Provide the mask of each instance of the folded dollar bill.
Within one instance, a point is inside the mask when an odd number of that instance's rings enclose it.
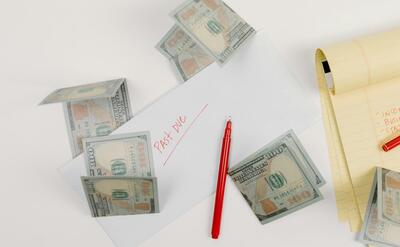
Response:
[[[157,183],[157,178],[151,177],[115,176],[104,176],[102,177],[81,177],[84,191],[93,217],[141,214],[158,213],[159,211]]]
[[[44,99],[40,104],[47,104],[61,102],[63,103],[64,110],[73,158],[77,156],[83,151],[82,142],[82,138],[97,136],[103,136],[107,135],[120,126],[132,118],[132,114],[127,86],[124,78],[113,80],[59,89],[53,92]]]
[[[169,59],[175,70],[182,81],[186,81],[206,67],[214,61],[213,57],[209,55],[188,35],[178,26],[174,25],[165,35],[157,45],[156,47],[165,57]]]
[[[400,247],[400,225],[396,223],[396,215],[391,219],[392,214],[386,209],[378,209],[381,207],[389,207],[393,209],[400,208],[399,201],[391,201],[393,198],[387,198],[385,194],[386,186],[391,187],[396,181],[388,181],[393,177],[397,180],[399,173],[378,167],[376,171],[372,185],[368,204],[364,218],[364,222],[360,233],[359,240],[364,243],[376,246],[393,246]],[[397,196],[393,194],[389,196]],[[384,200],[388,199],[388,201]]]
[[[270,222],[302,208],[323,199],[318,187],[323,185],[325,181],[306,152],[293,131],[288,131],[230,169],[228,173],[247,202],[254,212],[259,221],[263,224]]]
[[[85,162],[88,176],[110,176],[112,175],[144,177],[154,177],[153,158],[152,154],[150,133],[148,132],[139,132],[108,136],[87,138],[83,139],[83,145]]]
[[[204,49],[221,65],[225,63],[229,60],[236,50],[240,48],[256,31],[227,5],[222,0],[189,0],[173,11],[171,15],[179,26],[189,35]]]

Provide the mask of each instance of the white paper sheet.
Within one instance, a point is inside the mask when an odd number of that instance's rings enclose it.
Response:
[[[150,130],[151,134],[156,175],[158,179],[160,208],[160,214],[124,216],[97,218],[99,223],[118,247],[135,246],[154,234],[215,191],[221,141],[226,118],[232,116],[233,126],[231,156],[231,165],[235,164],[291,127],[296,133],[303,130],[319,118],[318,106],[311,99],[310,95],[283,65],[264,32],[258,32],[249,43],[238,52],[227,65],[222,68],[215,64],[207,68],[187,82],[174,89],[111,134]],[[85,201],[79,176],[86,174],[82,154],[60,169],[69,182],[80,194]],[[88,208],[84,208],[87,217],[91,217]]]

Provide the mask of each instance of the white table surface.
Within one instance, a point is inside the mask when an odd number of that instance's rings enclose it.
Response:
[[[87,215],[82,208],[87,206],[62,178],[56,169],[71,158],[61,105],[37,107],[40,100],[55,88],[125,76],[128,81],[134,113],[138,111],[178,84],[167,62],[153,47],[174,22],[167,16],[182,1],[142,0],[133,1],[123,0],[112,1],[100,0],[0,0],[0,61],[1,89],[0,106],[2,135],[0,145],[0,165],[2,172],[0,183],[1,202],[0,207],[0,246],[85,246],[110,247],[114,245],[94,219]],[[260,225],[229,179],[228,180],[220,239],[216,241],[209,238],[213,201],[213,197],[208,198],[143,244],[143,246],[208,246],[240,246],[247,245],[292,246],[296,244],[302,246],[361,246],[355,240],[347,225],[337,222],[335,199],[325,143],[316,143],[312,141],[316,136],[323,135],[323,123],[319,122],[300,136],[313,159],[328,182],[322,189],[325,200],[265,226]],[[267,31],[292,71],[315,94],[315,103],[319,104],[314,72],[314,51],[316,47],[363,34],[383,30],[400,25],[400,2],[396,0],[298,0],[263,1],[251,0],[230,0],[226,2],[257,29]]]

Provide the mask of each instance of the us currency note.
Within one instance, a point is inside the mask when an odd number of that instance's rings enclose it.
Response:
[[[316,167],[315,164],[302,144],[293,130],[290,130],[283,134],[271,142],[276,144],[279,143],[284,143],[291,149],[294,154],[299,160],[302,167],[308,175],[312,182],[318,187],[323,186],[326,182],[325,180]]]
[[[377,187],[378,201],[377,205],[378,211],[378,215],[381,219],[390,223],[400,224],[400,173],[395,171],[379,167],[377,169]]]
[[[144,178],[140,177],[124,176],[105,176],[103,177],[81,177],[84,191],[93,217],[141,214],[158,213],[159,211],[157,183],[157,179],[153,177]]]
[[[63,102],[64,114],[73,157],[77,156],[83,151],[82,144],[82,138],[97,136],[103,136],[107,135],[120,126],[132,118],[132,114],[128,90],[126,85],[126,81],[123,77],[119,79],[106,81],[59,89],[48,95],[40,104],[46,104]]]
[[[286,143],[279,143],[276,145],[272,144],[257,152],[235,166],[229,170],[229,174],[248,204],[252,209],[259,221],[263,224],[270,222],[300,209],[311,204],[323,199],[322,195],[315,184],[310,178],[308,173],[304,170],[304,164],[300,164],[301,161]]]
[[[225,63],[250,37],[256,33],[256,31],[227,5],[222,0],[189,0],[176,9],[171,15],[179,26],[187,33],[221,65]]]
[[[209,65],[215,60],[209,55],[188,35],[178,26],[174,25],[156,46],[159,51],[167,58],[169,59],[178,75],[182,81],[186,81],[193,76]]]
[[[58,89],[48,95],[39,105],[52,103],[78,101],[98,98],[112,97],[115,93],[125,81],[124,77],[119,79],[111,80],[101,82],[93,83],[71,87],[64,88]]]
[[[64,109],[64,114],[66,119],[67,129],[69,136],[73,158],[77,156],[83,152],[82,139],[95,136],[104,136],[109,134],[133,117],[132,116],[129,97],[126,84],[122,83],[116,92],[114,96],[107,98],[98,98],[78,101],[66,102],[63,103]]]
[[[99,137],[87,138],[83,139],[84,157],[88,176],[125,176],[148,177],[154,177],[153,158],[152,154],[150,132],[136,132],[124,134]]]
[[[319,187],[323,186],[326,182],[325,180],[316,167],[315,164],[307,152],[302,144],[293,130],[289,130],[266,145],[257,151],[251,156],[242,161],[243,162],[250,160],[256,155],[261,154],[265,152],[265,148],[270,147],[276,146],[282,144],[286,144],[297,158],[300,162],[299,163],[302,167],[302,168],[308,175],[313,184]]]
[[[364,222],[359,236],[359,240],[365,244],[369,244],[375,246],[387,246],[400,247],[400,228],[397,224],[391,223],[380,218],[378,212],[378,200],[377,177],[377,173],[375,175],[371,189],[369,200],[367,208],[364,219]]]

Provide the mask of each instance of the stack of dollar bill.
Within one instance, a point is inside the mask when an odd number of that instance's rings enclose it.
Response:
[[[380,167],[377,167],[370,194],[370,196],[366,212],[364,218],[363,226],[359,238],[361,242],[377,246],[400,246],[400,173]]]
[[[318,188],[325,184],[325,181],[293,131],[290,130],[245,159],[230,169],[229,174],[232,179],[244,198],[255,214],[258,220],[263,224],[270,222],[323,199],[323,197]]]
[[[63,102],[64,112],[73,157],[77,156],[83,151],[82,144],[82,139],[88,137],[99,136],[103,136],[107,135],[120,126],[132,118],[132,114],[126,80],[123,78],[112,80],[65,88],[58,89],[48,95],[40,104],[45,104]]]
[[[154,173],[153,158],[150,143],[151,141],[149,132],[138,132],[134,133],[88,138],[83,139],[84,158],[88,177],[81,177],[83,188],[93,217],[155,213],[159,211],[157,180]]]
[[[231,57],[255,32],[253,28],[221,0],[189,0],[173,11],[171,15],[176,23],[166,34],[157,45],[157,49],[166,57],[169,59],[181,80],[185,81],[206,67],[214,61],[221,65],[225,64]]]

